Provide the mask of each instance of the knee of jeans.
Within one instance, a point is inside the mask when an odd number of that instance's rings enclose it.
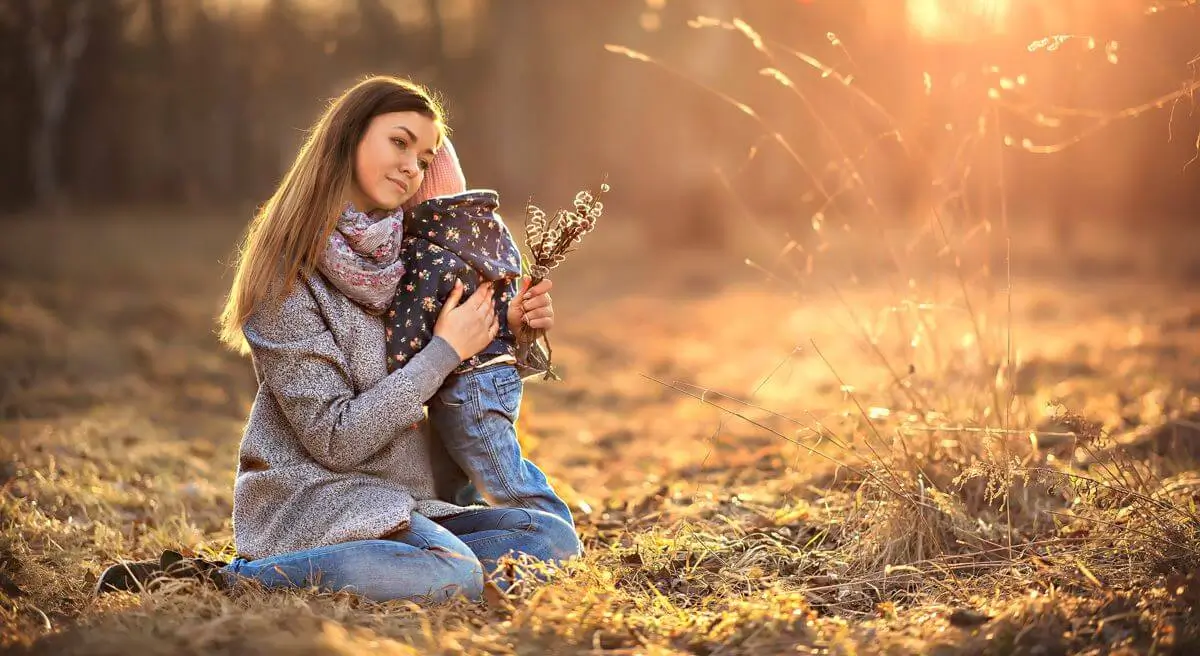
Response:
[[[442,593],[445,599],[460,595],[464,596],[473,601],[482,599],[484,580],[484,574],[482,564],[473,555],[465,556],[443,546],[434,546],[429,551],[445,554],[447,560],[452,566],[443,582]]]
[[[541,537],[545,544],[549,553],[556,559],[565,560],[582,554],[582,547],[576,531],[568,524],[560,518],[550,513],[536,510],[527,509],[533,518],[534,532]]]

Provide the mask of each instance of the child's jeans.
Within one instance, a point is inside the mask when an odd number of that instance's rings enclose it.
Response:
[[[490,503],[495,505],[527,508],[544,511],[558,517],[574,528],[573,518],[565,502],[554,492],[542,471],[522,455],[515,426],[519,413],[523,383],[514,365],[500,364],[449,376],[429,403],[429,420],[434,432],[443,443],[452,458],[467,475],[478,492]]]

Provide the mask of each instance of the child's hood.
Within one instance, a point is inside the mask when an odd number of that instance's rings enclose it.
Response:
[[[485,278],[493,280],[520,275],[520,253],[508,229],[496,211],[499,204],[498,192],[490,190],[471,190],[456,195],[436,197],[423,202],[412,209],[406,218],[405,233],[426,240],[453,253],[474,269],[484,274]]]

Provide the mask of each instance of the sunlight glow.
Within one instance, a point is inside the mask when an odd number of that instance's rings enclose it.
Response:
[[[967,41],[990,34],[1004,33],[1012,9],[1010,0],[906,0],[905,11],[908,26],[917,35],[927,40],[940,41]]]

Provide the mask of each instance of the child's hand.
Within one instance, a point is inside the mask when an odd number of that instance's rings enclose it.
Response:
[[[493,304],[494,285],[490,282],[484,283],[467,299],[460,304],[464,288],[462,281],[458,279],[450,292],[434,326],[433,335],[442,337],[455,349],[461,360],[465,360],[477,354],[493,341],[499,330],[499,320]]]
[[[554,311],[549,293],[553,286],[552,281],[546,278],[533,288],[529,288],[530,279],[526,278],[516,298],[509,304],[508,315],[508,324],[513,332],[519,335],[523,330],[532,329],[548,331],[554,326]]]

